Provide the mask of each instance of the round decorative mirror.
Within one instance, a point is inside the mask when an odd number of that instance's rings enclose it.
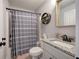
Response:
[[[49,23],[51,19],[51,15],[47,13],[43,13],[41,17],[41,20],[43,24],[49,24]]]

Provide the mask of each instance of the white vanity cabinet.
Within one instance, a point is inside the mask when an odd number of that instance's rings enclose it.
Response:
[[[41,44],[41,46],[44,51],[43,55],[43,59],[75,59],[75,57],[73,57],[58,49],[54,47],[49,44],[46,43],[42,41]]]
[[[43,56],[41,59],[54,59],[54,58],[50,53],[45,50],[44,49]]]

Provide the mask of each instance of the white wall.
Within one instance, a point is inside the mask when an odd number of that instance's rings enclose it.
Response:
[[[22,10],[25,11],[34,12],[34,10],[27,10],[25,7],[25,9],[20,7],[16,7],[12,5],[9,5],[9,9],[10,8],[18,10]]]
[[[10,7],[9,1],[8,3],[8,0],[4,0],[4,6],[5,4],[4,10],[5,8],[4,13],[4,19],[5,17],[4,24],[5,22],[4,27],[4,31],[5,35],[4,35],[6,38],[6,51],[5,49],[6,55],[5,53],[6,59],[11,59],[11,48],[9,46],[9,14],[8,10],[5,9]]]
[[[4,20],[3,11],[4,13],[3,9],[4,5],[3,4],[3,0],[0,0],[0,42],[2,42],[2,37],[4,37],[4,26],[3,28],[4,22]],[[0,47],[0,59],[5,57],[2,56],[4,55],[3,51],[4,53],[4,48],[2,47]]]
[[[4,30],[3,32],[4,29],[3,24],[4,26],[4,21],[3,23],[4,19],[4,11],[2,10],[4,10],[3,6],[4,8],[3,1],[4,0],[0,0],[0,41],[2,41],[2,37],[4,36]]]
[[[41,6],[42,7],[38,9],[40,10],[36,11],[42,13],[46,12],[50,13],[52,15],[51,20],[52,21],[48,24],[47,25],[41,24],[41,32],[46,34],[51,37],[54,37],[55,31],[56,33],[55,20],[55,0],[48,0]],[[53,3],[54,3],[54,4],[53,5]]]
[[[71,37],[74,38],[75,38],[76,34],[75,33],[76,30],[74,26],[70,26],[72,27],[59,27],[57,31],[57,32],[61,34],[61,35],[66,34]]]
[[[7,10],[6,9],[7,7],[9,7],[9,3],[8,3],[8,0],[0,0],[0,41],[2,41],[2,37],[5,37],[6,38],[6,43],[7,45],[5,47],[0,47],[0,53],[1,53],[0,56],[1,58],[0,59],[12,59],[10,58],[11,56],[10,56],[11,54],[10,54],[10,50],[8,46],[9,39],[8,39],[8,32],[7,32],[8,31],[7,25],[8,25],[8,14],[7,14]],[[4,54],[4,55],[1,54]],[[1,50],[1,49],[3,49]],[[3,56],[3,58],[2,57]],[[2,50],[3,50],[3,51]]]
[[[76,22],[77,20],[76,25],[76,56],[79,57],[79,6],[78,8],[79,4],[79,0],[76,0]]]
[[[52,4],[55,0],[52,2],[51,1],[53,0],[46,0],[48,1],[44,4],[42,4],[44,5],[40,7],[38,11],[42,13],[46,12],[50,13],[52,17],[51,18],[51,22],[47,25],[42,25],[44,24],[41,25],[42,29],[41,27],[42,31],[41,29],[42,33],[46,33],[48,37],[55,37],[56,32],[57,33],[60,33],[61,35],[66,34],[70,36],[74,36],[75,38],[75,27],[60,27],[60,28],[55,26],[55,19],[56,21],[55,16],[55,4]]]
[[[5,24],[7,24],[5,26],[6,30],[5,30],[6,42],[6,53],[5,56],[6,54],[6,59],[11,59],[11,48],[9,46],[9,16],[8,9],[5,14],[6,16]]]
[[[6,33],[6,25],[5,27],[6,23],[5,25],[6,21],[6,7],[8,7],[8,0],[0,0],[0,41],[1,39],[1,38],[6,36],[5,33],[6,35],[5,31]]]

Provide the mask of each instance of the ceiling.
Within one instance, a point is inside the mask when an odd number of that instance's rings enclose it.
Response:
[[[38,9],[41,5],[45,3],[46,0],[9,0],[10,6],[12,6],[18,8],[16,7],[29,10],[34,10]]]

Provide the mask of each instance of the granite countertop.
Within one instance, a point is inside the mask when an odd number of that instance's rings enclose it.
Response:
[[[75,44],[73,43],[61,41],[62,42],[66,43],[73,46],[73,48],[64,48],[66,47],[61,48],[63,47],[54,43],[53,42],[54,41],[60,41],[58,40],[54,40],[53,39],[51,43],[51,40],[45,39],[42,40],[42,41],[52,46],[53,47],[54,47],[67,54],[73,57],[75,57]]]

